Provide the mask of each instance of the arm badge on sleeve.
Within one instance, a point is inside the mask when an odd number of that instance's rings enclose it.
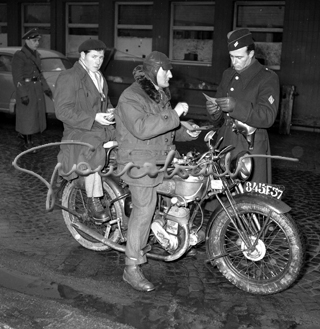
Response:
[[[272,104],[274,103],[274,99],[272,95],[268,98],[269,103]]]

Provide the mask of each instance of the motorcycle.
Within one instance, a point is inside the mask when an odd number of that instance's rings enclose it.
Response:
[[[202,243],[206,245],[207,263],[217,267],[220,271],[232,284],[249,293],[265,295],[277,293],[286,289],[294,283],[302,268],[305,253],[303,240],[297,225],[288,212],[292,209],[280,199],[284,189],[278,186],[254,183],[249,181],[253,163],[250,153],[242,152],[234,160],[230,157],[232,145],[219,150],[220,141],[213,145],[214,131],[209,131],[203,139],[209,149],[204,153],[190,152],[178,159],[171,155],[162,169],[165,173],[164,182],[157,187],[158,203],[151,226],[151,230],[148,245],[140,252],[150,258],[168,262],[179,259],[192,248]],[[115,250],[125,253],[126,232],[131,209],[131,199],[128,187],[117,172],[114,154],[117,146],[106,145],[107,159],[105,168],[99,173],[102,177],[104,193],[102,202],[109,215],[105,222],[97,221],[91,217],[86,204],[87,197],[81,178],[65,183],[62,188],[61,205],[63,218],[68,229],[75,240],[85,248],[96,251]],[[206,223],[204,217],[203,206],[210,200],[216,200],[217,206]]]

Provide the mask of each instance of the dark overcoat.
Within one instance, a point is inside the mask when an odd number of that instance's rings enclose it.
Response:
[[[224,71],[223,76],[215,97],[233,97],[236,101],[235,109],[228,115],[233,118],[239,120],[253,127],[258,128],[255,134],[254,147],[250,154],[259,154],[270,155],[270,148],[268,134],[266,129],[272,126],[276,118],[278,109],[280,88],[277,74],[264,66],[254,59],[253,63],[246,69],[240,73],[230,67]],[[217,134],[217,139],[224,137],[221,146],[233,145],[236,149],[232,152],[232,156],[243,150],[249,150],[249,145],[245,138],[242,134],[237,134],[232,130],[231,123],[227,115],[220,112],[221,115],[212,116],[211,119],[216,125],[222,125]],[[251,180],[257,182],[272,183],[271,168],[271,160],[264,158],[254,158],[254,171]]]
[[[96,149],[92,150],[86,146],[82,146],[71,144],[65,145],[61,145],[61,149],[58,155],[58,162],[62,164],[62,169],[64,173],[69,172],[73,166],[83,162],[88,163],[91,168],[95,169],[105,164],[105,150],[103,147],[104,142],[115,139],[115,130],[112,125],[106,126],[102,125],[95,121],[96,114],[100,112],[106,112],[108,108],[113,108],[108,95],[108,85],[104,78],[104,83],[103,92],[106,97],[105,101],[101,101],[101,96],[89,75],[79,62],[76,62],[72,68],[61,73],[58,78],[54,94],[55,113],[58,119],[62,121],[64,125],[64,129],[62,141],[79,141],[91,144]],[[65,178],[70,180],[79,176],[73,172]]]
[[[158,165],[164,164],[168,154],[171,150],[175,150],[174,140],[181,141],[188,141],[196,139],[187,134],[187,129],[180,124],[180,119],[176,112],[172,109],[170,102],[170,93],[169,88],[165,88],[164,91],[157,90],[152,83],[145,75],[140,65],[134,69],[134,77],[136,81],[121,94],[115,113],[117,132],[116,137],[118,144],[118,150],[117,159],[119,168],[123,168],[125,164],[131,162],[142,167],[146,162],[155,167]],[[129,185],[146,186],[155,186],[161,182],[163,178],[161,174],[154,177],[146,176],[140,179],[132,179],[126,173],[122,177]],[[137,176],[143,173],[144,169],[139,170],[132,170],[131,175]]]
[[[16,52],[13,57],[12,64],[13,81],[16,88],[16,130],[20,133],[26,135],[30,135],[35,133],[42,132],[46,129],[46,112],[45,97],[43,92],[50,89],[46,81],[41,73],[41,63],[40,54],[36,51],[31,50],[27,45],[24,45],[21,50]],[[20,98],[28,95],[29,101],[28,105],[23,105]],[[32,78],[37,81],[31,81]]]

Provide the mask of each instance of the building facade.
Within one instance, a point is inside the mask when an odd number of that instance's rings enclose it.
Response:
[[[189,103],[192,113],[200,116],[205,113],[205,100],[203,93],[213,96],[220,81],[223,72],[230,64],[226,41],[226,36],[229,31],[236,28],[245,27],[251,30],[257,46],[256,57],[279,75],[281,85],[294,85],[296,90],[293,104],[292,125],[313,128],[320,128],[320,68],[318,64],[320,57],[320,19],[320,0],[246,1],[227,0],[205,1],[184,1],[162,0],[144,1],[124,0],[120,1],[110,0],[76,0],[41,0],[0,0],[0,46],[17,46],[22,45],[21,37],[29,28],[38,27],[43,31],[42,47],[58,50],[74,61],[78,58],[77,47],[86,38],[101,38],[109,48],[103,70],[109,84],[112,102],[115,106],[121,92],[133,81],[132,71],[153,49],[167,54],[173,62],[171,89],[173,102],[184,101]]]

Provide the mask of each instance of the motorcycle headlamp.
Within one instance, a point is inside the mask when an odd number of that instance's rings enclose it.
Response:
[[[235,169],[234,169],[237,174],[236,176],[242,180],[248,180],[250,177],[252,172],[253,166],[253,161],[251,157],[245,157],[243,156],[251,154],[245,151],[243,151],[239,153],[235,159],[234,164],[235,162]]]

